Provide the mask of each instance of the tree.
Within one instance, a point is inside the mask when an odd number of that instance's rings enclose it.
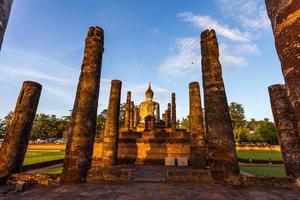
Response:
[[[0,119],[0,138],[4,138],[6,134],[9,123],[12,117],[13,113],[11,110],[4,118],[5,119]]]
[[[49,115],[41,113],[36,115],[33,125],[32,131],[30,137],[32,139],[38,139],[57,138],[62,138],[65,133],[68,129],[70,124],[70,118],[71,117],[67,116],[61,118],[57,118],[56,115]]]
[[[246,128],[246,120],[244,112],[244,109],[242,105],[235,102],[232,102],[229,106],[229,110],[232,123],[234,135],[234,138],[236,142],[241,142],[241,136],[243,133],[243,140],[247,131]]]
[[[179,128],[185,129],[189,130],[190,129],[190,125],[189,118],[187,115],[186,119],[184,116],[179,123]]]
[[[107,112],[107,109],[104,109],[97,117],[97,122],[96,133],[96,137],[100,136],[100,134],[101,136],[104,129]]]

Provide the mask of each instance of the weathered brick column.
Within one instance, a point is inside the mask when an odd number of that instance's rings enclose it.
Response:
[[[131,97],[131,92],[129,91],[128,90],[127,95],[125,107],[125,121],[124,125],[125,123],[124,127],[125,131],[129,131],[130,129],[130,113]]]
[[[207,132],[208,144],[208,162],[213,178],[218,181],[226,180],[230,181],[230,176],[239,175],[239,168],[236,154],[235,145],[231,120],[223,81],[221,65],[219,61],[219,50],[216,35],[214,30],[207,30],[202,33],[201,38],[202,66],[202,72],[204,93],[205,115],[205,123]]]
[[[174,93],[172,93],[171,98],[171,113],[172,111],[171,118],[171,122],[172,132],[175,133],[176,131],[176,94]]]
[[[42,86],[38,83],[29,81],[25,81],[20,92],[12,118],[9,123],[7,131],[6,136],[1,146],[0,153],[0,179],[4,179],[8,176],[13,172],[19,172],[21,171],[29,140],[31,130],[34,120],[42,88]]]
[[[169,128],[171,127],[171,103],[168,103],[167,110],[165,112],[166,116],[165,114],[166,122],[166,127]]]
[[[105,124],[103,139],[102,161],[102,166],[105,167],[111,166],[113,165],[117,165],[118,148],[118,144],[119,122],[120,105],[121,89],[121,85],[122,85],[121,81],[117,80],[113,80],[111,83],[111,87],[109,103],[108,108],[107,116]]]
[[[300,177],[300,139],[298,135],[297,122],[292,108],[288,99],[286,89],[284,85],[276,84],[278,85],[273,85],[268,88],[269,92],[272,109],[278,137],[284,161],[286,173],[289,176]]]
[[[281,66],[287,88],[288,93],[288,97],[294,110],[298,123],[298,132],[300,132],[300,78],[300,12],[300,0],[265,0],[268,13],[269,17],[271,21],[275,40],[276,47],[279,58],[281,62]]]
[[[139,116],[139,109],[136,109],[134,113],[134,127],[136,128],[138,125],[140,119]]]
[[[100,81],[102,57],[104,50],[103,46],[104,40],[104,35],[103,30],[99,27],[90,27],[88,33],[85,43],[84,58],[77,90],[76,97],[74,104],[66,149],[66,153],[62,175],[62,183],[80,183],[86,181],[87,172],[90,168],[92,159],[94,137],[96,130],[96,123]]]
[[[10,13],[13,2],[13,0],[1,0],[0,3],[0,51],[1,49],[3,40],[5,33],[6,28],[8,23]]]
[[[133,130],[134,128],[134,120],[135,106],[133,101],[131,101],[130,104],[130,130]]]
[[[207,151],[205,137],[203,121],[203,115],[201,102],[200,91],[199,83],[197,82],[193,82],[189,84],[189,103],[190,107],[189,110],[190,132],[190,148],[191,152],[190,157],[190,161],[191,165],[199,168],[206,169],[207,165]]]

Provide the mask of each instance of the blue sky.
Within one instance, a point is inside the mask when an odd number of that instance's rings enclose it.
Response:
[[[43,85],[42,95],[37,111],[60,116],[65,115],[72,109],[83,56],[84,41],[89,26],[101,26],[105,32],[105,50],[103,60],[98,113],[107,106],[108,96],[110,88],[110,80],[115,79],[123,80],[122,102],[125,102],[126,91],[131,89],[134,102],[138,104],[144,100],[144,94],[150,81],[155,94],[154,99],[161,104],[161,111],[165,110],[172,92],[177,92],[177,116],[180,118],[188,114],[188,83],[194,81],[199,81],[201,86],[200,47],[200,35],[203,30],[209,28],[216,29],[219,43],[224,80],[229,103],[234,101],[244,105],[247,118],[262,119],[266,117],[273,119],[271,111],[267,89],[269,85],[283,82],[279,61],[275,50],[273,37],[270,24],[265,11],[264,0],[188,0],[80,0],[76,1],[68,0],[29,0],[14,2],[8,26],[0,55],[0,118],[13,109],[23,80],[30,80],[37,81]]]

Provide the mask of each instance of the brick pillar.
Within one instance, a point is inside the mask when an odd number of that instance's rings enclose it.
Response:
[[[134,128],[134,116],[135,106],[133,101],[131,101],[130,104],[130,130],[133,130]]]
[[[206,146],[204,129],[203,122],[203,115],[201,101],[199,83],[197,82],[193,82],[189,84],[189,103],[190,107],[189,110],[190,132],[190,145],[191,143],[190,150],[191,154],[190,155],[190,161],[191,165],[196,167],[199,168],[206,169],[207,161],[207,150]]]
[[[125,128],[124,126],[125,131],[129,131],[130,129],[130,111],[131,97],[131,93],[129,90],[127,93],[127,97],[125,107]]]
[[[166,113],[163,113],[162,115],[162,119],[165,123],[166,121]]]
[[[279,84],[277,85],[273,85],[268,88],[269,92],[272,109],[278,137],[284,161],[286,173],[289,176],[300,177],[300,139],[298,135],[297,126],[297,122],[294,113],[287,96],[287,92],[285,86]]]
[[[176,131],[176,98],[175,93],[172,93],[171,100],[172,104],[171,105],[171,113],[172,111],[171,118],[171,122],[172,132],[175,133]]]
[[[134,127],[136,128],[138,126],[139,120],[139,111],[137,108],[134,113]]]
[[[276,47],[279,58],[281,62],[281,66],[286,85],[289,100],[294,110],[295,114],[298,124],[298,133],[300,133],[300,77],[300,12],[300,0],[265,0],[268,13],[270,19],[272,24]]]
[[[230,176],[239,175],[239,168],[236,154],[235,145],[231,120],[229,113],[229,111],[222,74],[221,65],[219,61],[219,50],[216,35],[214,30],[206,30],[201,35],[202,68],[203,85],[204,93],[205,115],[205,122],[208,140],[208,162],[213,178],[218,181],[230,181]]]
[[[85,43],[84,57],[82,67],[72,114],[66,150],[66,152],[62,175],[62,183],[80,183],[86,181],[87,172],[91,166],[94,138],[96,130],[96,123],[100,81],[102,57],[104,50],[103,46],[104,40],[104,35],[103,30],[99,27],[90,27],[88,33]]]
[[[29,81],[25,81],[20,92],[12,118],[9,123],[7,131],[6,136],[1,146],[0,151],[0,179],[6,179],[11,173],[16,172],[21,172],[24,159],[27,149],[30,134],[33,123],[38,105],[42,87],[39,83]]]
[[[171,127],[171,103],[168,103],[167,109],[165,113],[166,113],[166,127],[169,128]]]
[[[3,40],[5,33],[6,28],[8,23],[10,13],[13,2],[13,0],[1,0],[0,3],[0,51],[1,49]]]
[[[109,103],[106,122],[105,123],[104,133],[103,137],[102,164],[103,167],[109,167],[107,166],[117,165],[118,149],[118,144],[119,122],[120,105],[121,89],[121,85],[122,85],[121,81],[117,80],[113,80],[111,84],[111,87]]]

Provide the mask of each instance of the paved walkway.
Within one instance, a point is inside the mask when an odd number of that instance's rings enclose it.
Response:
[[[294,200],[300,200],[300,188],[249,187],[236,187],[214,186],[208,186],[191,183],[178,183],[174,184],[166,183],[131,183],[123,184],[119,183],[111,184],[90,184],[70,185],[66,185],[58,187],[53,187],[33,186],[20,193],[10,194],[0,197],[1,200],[37,200],[35,199],[44,200],[52,199],[61,200],[72,200],[93,199],[108,200],[112,199],[117,200],[181,200],[185,199],[189,200],[204,199],[208,199],[221,200],[225,199],[234,200],[264,200],[271,199],[275,200],[279,199]]]

